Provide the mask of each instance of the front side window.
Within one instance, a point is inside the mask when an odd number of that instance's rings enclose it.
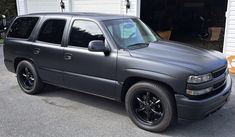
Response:
[[[23,17],[16,19],[13,24],[9,30],[7,37],[15,38],[28,39],[32,32],[38,20],[38,17]]]
[[[105,25],[109,31],[115,41],[119,47],[124,48],[132,47],[133,46],[146,45],[152,42],[156,41],[160,38],[152,31],[142,22],[138,19],[134,18],[135,19],[128,18],[130,19],[121,19],[107,20],[103,21]]]
[[[95,40],[100,40],[104,41],[104,36],[97,24],[91,21],[79,20],[77,20],[73,23],[70,35],[69,45],[74,46],[87,48],[89,44],[90,41]]]
[[[61,44],[62,39],[65,26],[66,22],[65,20],[53,19],[49,20],[47,20],[43,25],[41,29],[37,40],[41,41],[46,42],[57,44]]]

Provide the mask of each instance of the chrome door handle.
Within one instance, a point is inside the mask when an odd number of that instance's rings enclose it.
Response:
[[[65,53],[64,58],[66,60],[71,60],[72,58],[72,54],[68,53]]]
[[[40,49],[39,48],[35,48],[33,52],[33,54],[37,55],[38,54],[40,53]]]

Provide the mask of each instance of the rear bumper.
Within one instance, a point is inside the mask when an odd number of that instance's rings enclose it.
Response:
[[[178,117],[181,119],[192,120],[196,120],[201,119],[205,117],[219,109],[228,101],[231,93],[232,84],[232,80],[230,76],[228,74],[227,81],[225,88],[218,94],[212,97],[206,99],[200,100],[192,100],[188,98],[183,95],[180,95],[176,94],[175,96],[177,107]]]

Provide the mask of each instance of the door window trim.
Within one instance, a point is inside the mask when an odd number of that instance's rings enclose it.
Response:
[[[42,17],[40,16],[20,16],[18,17],[17,17],[14,19],[9,27],[8,31],[7,29],[6,38],[5,36],[6,39],[19,40],[33,41],[33,37],[36,30],[37,30],[38,26],[40,23],[42,19]],[[28,38],[22,38],[8,37],[8,34],[11,28],[17,19],[19,19],[20,18],[37,18],[38,19],[34,27],[31,32],[31,33]]]
[[[86,47],[74,46],[69,44],[70,40],[70,36],[72,32],[72,28],[75,21],[85,21],[92,22],[97,25],[104,37],[104,42],[108,44],[105,44],[105,46],[109,46],[107,47],[111,49],[109,44],[108,40],[107,40],[104,32],[98,23],[92,20],[88,19],[84,19],[74,18],[76,19],[72,19],[71,24],[70,24],[68,32],[69,32],[67,35],[67,41],[65,45],[65,47],[71,48],[82,49],[87,49],[88,51],[88,48]]]
[[[63,38],[65,34],[65,29],[66,31],[67,23],[70,21],[68,19],[64,18],[56,18],[44,17],[47,18],[43,20],[40,24],[38,28],[39,28],[37,31],[37,35],[36,33],[34,41],[35,43],[50,44],[51,46],[55,46],[62,47],[63,43]],[[50,20],[64,20],[65,22],[65,24],[62,36],[61,43],[60,44],[48,42],[38,40],[38,38],[44,24],[48,21]]]

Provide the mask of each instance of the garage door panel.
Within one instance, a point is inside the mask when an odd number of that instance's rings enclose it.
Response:
[[[119,0],[98,0],[100,1],[96,0],[72,0],[72,11],[75,12],[92,12],[107,13],[118,14],[122,13],[120,12],[121,6],[121,1]]]
[[[60,11],[60,1],[56,0],[27,0],[27,7],[28,13],[43,12],[56,12]]]

